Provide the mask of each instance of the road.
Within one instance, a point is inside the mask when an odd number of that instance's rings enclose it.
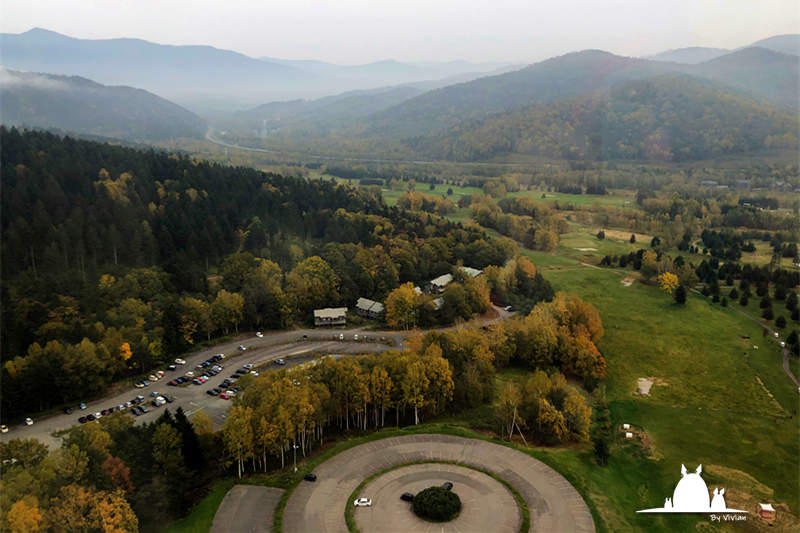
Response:
[[[518,450],[482,440],[435,434],[422,434],[389,438],[360,445],[335,456],[316,468],[317,482],[302,482],[290,496],[284,512],[283,530],[288,533],[314,533],[347,531],[344,515],[345,506],[353,505],[349,496],[363,480],[392,466],[418,461],[451,461],[493,472],[518,490],[529,507],[531,518],[531,532],[595,532],[594,522],[586,503],[566,479],[547,465]],[[512,525],[516,523],[516,500],[507,496],[505,487],[498,487],[474,474],[469,482],[465,481],[465,474],[449,463],[419,465],[406,474],[402,469],[385,473],[366,486],[358,496],[373,499],[372,507],[355,509],[356,520],[363,531],[427,531],[423,528],[413,530],[414,522],[408,511],[408,505],[399,500],[400,494],[449,480],[455,484],[453,491],[463,490],[467,503],[464,511],[468,519],[467,532],[491,522],[493,531],[513,529]],[[442,525],[435,525],[436,532],[454,531]],[[495,496],[482,499],[477,496],[490,491]]]
[[[184,358],[187,364],[172,372],[167,371],[164,378],[143,389],[132,388],[104,399],[88,402],[86,411],[74,408],[72,415],[57,414],[35,419],[33,426],[20,425],[10,426],[8,433],[0,434],[0,443],[15,438],[36,438],[52,449],[60,447],[61,441],[54,434],[79,424],[78,418],[126,403],[139,395],[147,397],[149,413],[134,418],[136,423],[151,422],[158,418],[163,410],[168,407],[173,413],[180,406],[188,416],[202,410],[212,419],[217,429],[223,425],[230,402],[205,393],[209,389],[214,388],[244,364],[263,365],[280,358],[287,359],[287,366],[310,361],[315,353],[330,353],[334,358],[351,353],[381,352],[390,349],[403,350],[408,331],[377,332],[356,328],[344,330],[321,329],[268,332],[261,338],[249,333],[226,343],[203,349]],[[201,386],[189,384],[176,387],[167,386],[167,382],[191,370],[197,372],[196,366],[219,352],[227,356],[220,363],[225,367],[221,373]],[[150,394],[155,391],[174,396],[176,401],[159,408],[149,406]],[[514,314],[494,305],[492,317],[483,320],[484,325],[505,319]],[[376,338],[375,342],[353,341],[355,334],[361,339],[366,335]],[[394,341],[395,346],[380,343],[381,336]],[[346,340],[333,340],[334,334],[344,334]],[[240,344],[248,348],[243,352],[236,349]]]

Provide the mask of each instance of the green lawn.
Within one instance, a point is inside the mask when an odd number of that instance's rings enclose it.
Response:
[[[760,326],[734,312],[692,293],[686,306],[680,309],[658,288],[636,282],[630,288],[619,284],[622,276],[612,271],[590,268],[575,268],[548,272],[547,276],[557,289],[576,293],[596,306],[603,320],[605,335],[600,348],[609,363],[606,389],[614,423],[627,422],[643,427],[653,445],[649,458],[640,457],[634,464],[621,469],[619,483],[636,483],[639,470],[677,481],[680,463],[714,465],[745,473],[775,491],[775,501],[787,503],[794,513],[798,513],[798,459],[800,455],[798,417],[788,418],[797,408],[797,391],[790,379],[783,374],[774,339],[763,339]],[[638,395],[636,380],[641,377],[662,380],[652,387],[648,397]],[[671,494],[655,494],[652,479],[649,488],[655,506]],[[731,473],[729,477],[717,481],[730,484],[738,481],[738,473]],[[611,506],[626,504],[621,500]]]

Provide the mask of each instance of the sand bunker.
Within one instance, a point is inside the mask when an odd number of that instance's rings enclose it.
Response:
[[[632,285],[634,281],[634,278],[632,278],[628,277],[621,281],[621,282],[624,286],[628,287]]]
[[[653,384],[652,380],[645,378],[639,378],[637,381],[639,392],[640,395],[649,396],[649,392]]]
[[[578,250],[583,252],[592,251],[597,251],[597,249],[595,248],[575,248]]]

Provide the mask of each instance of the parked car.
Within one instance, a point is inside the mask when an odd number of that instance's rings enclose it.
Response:
[[[785,348],[786,345],[784,341],[781,341],[780,344],[781,348]]]
[[[237,374],[242,375],[247,374],[247,370],[244,368],[240,369],[238,369],[234,372]]]
[[[239,351],[246,351],[246,347],[243,345],[239,345],[238,348]]]
[[[449,482],[445,482],[442,486],[445,490],[451,491],[453,487],[453,483]]]
[[[79,405],[79,406],[81,410],[85,410],[86,408],[86,407],[85,403],[81,402]]]
[[[173,371],[176,370],[177,366],[173,364],[172,366],[171,364],[168,368],[169,371]]]
[[[510,306],[507,306],[503,309],[507,312],[513,312],[513,307],[509,305]]]
[[[774,332],[774,336],[775,338],[779,338],[779,334],[778,332]]]
[[[186,371],[186,376],[191,378],[192,377],[194,376],[194,372],[192,371],[188,371],[187,373]]]
[[[69,408],[65,408],[63,412],[65,413],[63,414],[71,415],[73,413],[72,409],[68,407]]]
[[[103,415],[102,414],[98,412],[99,413],[94,413],[95,420],[96,419],[102,418]]]
[[[221,399],[227,400],[231,397],[228,392],[224,392],[219,395],[220,400]]]
[[[208,391],[207,389],[207,394],[210,395],[214,396],[218,394],[218,393],[213,392],[216,390],[214,389],[209,389]]]
[[[141,412],[139,407],[134,406],[131,410],[131,413],[136,416],[138,416],[143,413]]]
[[[236,386],[232,388],[232,392],[235,393],[239,392],[240,388],[241,387]]]
[[[225,358],[225,354],[223,354],[219,353],[221,354],[216,354],[215,357],[218,357],[218,360],[221,360]]]
[[[144,383],[140,381],[141,382],[137,382],[135,385],[136,388],[144,388]]]
[[[125,405],[126,408],[130,408],[132,406],[132,402],[126,402]]]
[[[152,382],[155,382],[159,380],[159,377],[155,375],[150,375],[148,379]]]
[[[165,372],[161,370],[159,371],[157,371],[156,374],[159,377],[163,377],[165,374]]]
[[[155,397],[159,396],[159,392],[158,391],[154,391],[150,393],[150,395],[151,397]]]
[[[259,373],[254,371],[250,371],[250,374],[254,376],[254,377],[258,377],[259,375]]]
[[[117,406],[116,410],[118,411],[122,411],[126,409],[126,406],[123,404],[121,404]]]
[[[263,337],[263,334],[260,332],[256,332],[256,337],[261,338]]]
[[[308,335],[307,334],[303,334],[302,337],[303,340],[307,340],[308,339]]]
[[[312,473],[313,474],[307,474],[304,478],[305,481],[314,482],[317,480],[317,476],[316,475]]]
[[[178,365],[185,365],[186,363],[186,361],[182,359],[179,358],[175,360],[175,364]]]
[[[164,395],[163,398],[167,403],[171,403],[174,402],[175,398],[173,396],[169,395]]]
[[[285,360],[283,359],[277,359],[275,362],[276,364],[281,365],[285,365]]]
[[[243,368],[248,370],[252,369],[254,365],[252,364],[245,364],[244,363]]]
[[[358,340],[359,339],[358,334],[355,334],[354,336],[354,340]]]
[[[235,380],[240,378],[242,376],[238,374],[232,374],[229,378]]]
[[[8,427],[5,425],[0,425],[0,433],[8,433]]]
[[[83,424],[87,422],[87,418],[85,417],[80,417],[78,420],[80,424]]]
[[[148,387],[150,384],[150,382],[146,380],[142,381],[142,382],[144,386],[144,387]]]
[[[88,414],[86,418],[87,422],[90,422],[96,420],[96,419],[95,415],[91,414]]]
[[[219,387],[223,389],[227,389],[230,385],[230,382],[224,381],[226,382],[221,383]]]
[[[344,334],[339,334],[339,339],[342,340],[344,339]]]
[[[403,501],[408,502],[412,502],[414,497],[413,493],[406,492],[402,494],[401,495],[400,499]]]
[[[110,410],[108,409],[104,409],[106,410],[102,410],[101,413],[102,416],[108,416],[110,414]]]
[[[372,503],[371,499],[365,498],[361,498],[354,501],[354,506],[357,507],[369,507],[373,504]]]
[[[147,413],[149,411],[148,408],[144,405],[143,405],[139,407],[140,412],[143,414],[143,413]]]
[[[175,380],[172,380],[167,383],[167,385],[172,386],[177,386],[178,384],[179,383]]]

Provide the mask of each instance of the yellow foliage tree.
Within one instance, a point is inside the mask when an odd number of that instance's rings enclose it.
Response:
[[[665,272],[658,277],[659,282],[661,290],[662,290],[670,294],[677,288],[679,284],[679,280],[678,276],[670,272]]]
[[[132,352],[129,343],[125,342],[120,347],[120,356],[122,360],[126,361],[130,359],[132,355]]]

